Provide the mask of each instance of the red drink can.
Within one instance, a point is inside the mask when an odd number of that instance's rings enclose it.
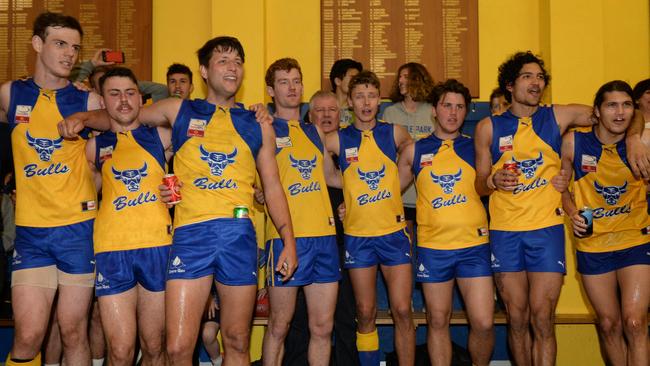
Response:
[[[163,184],[167,186],[172,192],[171,199],[168,203],[173,205],[181,202],[181,195],[180,190],[178,184],[178,178],[173,174],[166,174],[163,178]]]
[[[511,159],[503,164],[503,169],[510,171],[516,174],[517,172],[517,163]]]

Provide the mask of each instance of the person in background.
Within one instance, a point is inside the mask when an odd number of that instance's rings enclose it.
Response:
[[[506,99],[502,91],[497,87],[491,92],[489,100],[490,102],[490,113],[493,115],[499,115],[505,112],[509,108],[510,104]]]
[[[194,89],[193,78],[193,74],[189,67],[183,64],[175,63],[168,67],[166,76],[168,92],[170,96],[174,96],[183,99],[189,99]]]
[[[363,65],[358,61],[351,59],[339,59],[332,65],[329,77],[332,90],[336,95],[339,108],[340,122],[341,126],[346,126],[351,125],[354,121],[354,115],[350,109],[351,106],[348,103],[348,85],[352,77],[362,71]]]
[[[432,118],[432,106],[427,100],[434,86],[433,79],[426,68],[422,64],[411,62],[400,66],[395,80],[391,89],[390,99],[395,103],[385,109],[382,119],[387,122],[404,126],[414,140],[429,136],[435,129],[435,122]],[[412,183],[402,194],[407,227],[412,236],[414,232],[413,230],[416,219],[416,195],[415,188]]]

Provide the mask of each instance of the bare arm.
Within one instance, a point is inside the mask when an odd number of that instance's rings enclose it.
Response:
[[[413,180],[412,167],[414,155],[414,150],[415,144],[410,142],[403,150],[398,159],[398,171],[400,182],[400,188],[402,192],[407,189]]]
[[[91,138],[91,139],[87,141],[86,145],[85,150],[86,159],[90,169],[91,173],[93,176],[93,180],[95,184],[96,191],[99,192],[102,187],[102,181],[101,172],[97,170],[95,163],[95,158],[96,142],[95,138]]]
[[[492,179],[491,174],[492,165],[491,160],[492,160],[490,148],[492,140],[492,120],[488,117],[480,121],[476,128],[475,133],[476,169],[475,189],[480,196],[485,196],[491,194],[495,188],[493,185],[491,186],[487,184],[488,179]]]
[[[627,130],[626,140],[627,158],[633,172],[636,177],[642,177],[645,179],[650,179],[650,149],[642,143],[641,136],[645,127],[643,116],[639,110],[635,110],[634,118]]]
[[[256,164],[261,180],[268,211],[275,226],[284,243],[284,247],[278,259],[278,265],[275,270],[279,272],[284,276],[282,280],[288,280],[296,269],[297,265],[297,259],[295,241],[288,205],[280,180],[275,155],[275,134],[271,124],[262,123],[260,126],[262,130],[263,139],[263,143],[257,157]]]
[[[574,194],[567,189],[562,192],[562,202],[564,211],[571,220],[573,225],[573,232],[578,236],[586,231],[587,227],[579,213],[575,203]],[[571,172],[573,170],[574,152],[574,132],[569,132],[563,136],[562,147],[562,170]]]
[[[553,105],[553,111],[560,129],[560,133],[563,134],[569,129],[575,127],[586,127],[591,126],[597,121],[593,115],[593,107],[580,104],[569,104],[565,105]]]
[[[10,99],[11,81],[3,83],[0,87],[0,123],[8,123],[8,118],[7,114],[9,107]]]
[[[413,139],[407,131],[406,128],[400,125],[393,125],[395,142],[397,149],[398,154],[401,155],[406,146],[413,143]]]
[[[325,145],[325,135],[319,127],[314,125],[316,128],[324,148],[323,154],[324,168],[324,172],[327,185],[331,187],[338,188],[342,188],[342,178],[340,170],[336,168],[331,155],[328,151]]]

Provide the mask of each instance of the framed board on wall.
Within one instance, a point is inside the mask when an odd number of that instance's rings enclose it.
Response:
[[[478,36],[478,0],[321,0],[322,89],[330,89],[329,73],[332,65],[337,59],[350,58],[362,62],[365,68],[375,72],[381,80],[381,97],[388,96],[398,68],[403,64],[409,62],[417,62],[423,64],[432,75],[435,81],[440,81],[450,78],[458,79],[468,87],[473,97],[479,96]]]
[[[33,20],[42,12],[49,11],[62,13],[73,16],[80,21],[84,34],[82,41],[82,50],[79,60],[89,60],[99,48],[107,48],[123,51],[125,55],[125,65],[133,70],[139,79],[151,81],[152,45],[152,0],[1,0],[0,5],[0,64],[0,82],[24,77],[32,74],[35,60],[35,53],[31,44]]]

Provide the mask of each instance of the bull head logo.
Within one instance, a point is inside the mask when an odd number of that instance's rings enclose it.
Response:
[[[30,135],[29,131],[26,131],[26,135],[27,141],[29,146],[34,148],[38,155],[40,160],[45,162],[49,162],[54,151],[62,148],[63,137],[62,137],[55,140],[51,139],[43,138],[35,138]]]
[[[529,159],[520,161],[516,160],[513,155],[513,160],[517,165],[517,166],[525,176],[526,179],[530,179],[534,177],[537,169],[540,166],[544,164],[542,153],[540,152],[538,157],[534,159]]]
[[[597,193],[601,195],[605,200],[608,205],[613,206],[617,204],[622,194],[624,194],[627,190],[627,181],[621,186],[610,186],[604,187],[600,185],[596,180],[594,184]]]
[[[211,174],[217,176],[221,176],[226,167],[231,164],[235,162],[235,158],[237,154],[237,150],[236,146],[233,151],[229,154],[224,153],[220,152],[212,152],[208,151],[200,144],[201,160],[202,160],[207,162],[211,170]]]
[[[433,183],[439,184],[445,194],[452,194],[456,182],[461,181],[462,169],[459,169],[458,173],[454,174],[435,175],[433,172],[429,172],[432,179]]]
[[[140,183],[142,178],[147,176],[147,163],[145,162],[143,167],[139,169],[133,169],[120,171],[115,169],[114,167],[111,167],[112,173],[114,174],[114,178],[123,182],[129,192],[136,192],[140,190]]]
[[[299,172],[301,176],[305,181],[311,179],[311,175],[312,169],[316,167],[317,158],[315,155],[312,160],[304,159],[295,159],[290,153],[289,158],[291,162],[291,167],[296,168]]]
[[[382,168],[378,171],[372,171],[364,172],[358,167],[358,172],[360,179],[366,183],[371,190],[377,190],[380,181],[385,175],[385,165],[382,165]]]

